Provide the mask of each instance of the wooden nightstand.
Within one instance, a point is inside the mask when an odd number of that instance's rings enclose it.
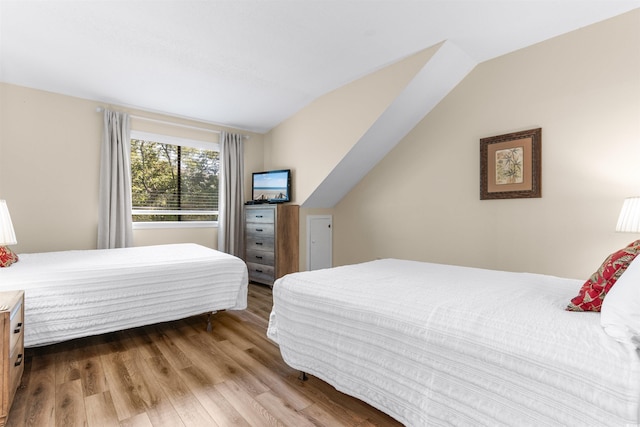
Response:
[[[2,335],[0,342],[0,365],[2,372],[0,379],[0,390],[2,394],[2,399],[0,409],[0,426],[5,426],[16,390],[20,384],[24,368],[24,291],[8,291],[0,293],[0,331]]]

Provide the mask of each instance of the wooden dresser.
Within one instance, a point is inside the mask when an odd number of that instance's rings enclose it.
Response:
[[[20,384],[24,368],[24,291],[8,291],[6,292],[0,292],[0,331],[2,331],[2,339],[0,342],[0,365],[2,368],[1,384],[2,400],[0,411],[0,427],[6,424],[8,415],[17,389]]]
[[[276,279],[289,273],[299,271],[299,206],[288,204],[261,204],[245,206],[245,261],[248,267],[249,281],[266,284],[272,286]]]

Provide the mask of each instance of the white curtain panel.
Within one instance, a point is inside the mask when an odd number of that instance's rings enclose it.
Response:
[[[104,128],[101,152],[98,227],[98,249],[121,248],[132,246],[132,217],[130,151],[130,138],[129,117],[127,113],[116,112],[104,109]]]
[[[218,250],[240,257],[244,259],[244,229],[243,225],[244,197],[244,148],[242,135],[222,132],[220,139],[220,172],[218,232]]]

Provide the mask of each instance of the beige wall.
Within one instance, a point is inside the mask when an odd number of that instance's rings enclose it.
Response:
[[[640,9],[628,14],[556,38],[479,65],[364,179],[334,209],[334,266],[385,257],[394,257],[516,271],[526,271],[586,279],[607,255],[640,235],[614,232],[617,216],[624,198],[640,194]],[[542,127],[542,199],[479,200],[479,138]]]
[[[12,85],[0,83],[0,197],[7,200],[19,243],[11,248],[19,253],[74,249],[96,248],[99,166],[99,153],[102,135],[102,114],[96,112],[97,106],[106,106],[101,103]],[[194,229],[159,229],[134,231],[134,246],[180,242],[193,242],[217,248],[217,228],[198,228]],[[196,131],[182,126],[169,126],[133,118],[131,126],[135,129],[199,139],[218,139],[216,133]],[[263,168],[263,135],[240,131],[250,136],[245,145],[245,173]],[[115,110],[126,111],[136,115],[174,123],[216,130],[231,130],[223,127],[114,106],[109,106]],[[250,191],[250,181],[245,191]]]

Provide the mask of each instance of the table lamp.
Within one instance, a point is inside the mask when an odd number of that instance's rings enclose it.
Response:
[[[622,207],[616,227],[616,231],[621,232],[632,232],[636,233],[640,232],[640,197],[632,197],[625,199]]]
[[[0,267],[7,267],[18,261],[18,255],[12,252],[8,247],[8,245],[13,245],[17,243],[16,237],[10,215],[5,200],[0,200]]]

